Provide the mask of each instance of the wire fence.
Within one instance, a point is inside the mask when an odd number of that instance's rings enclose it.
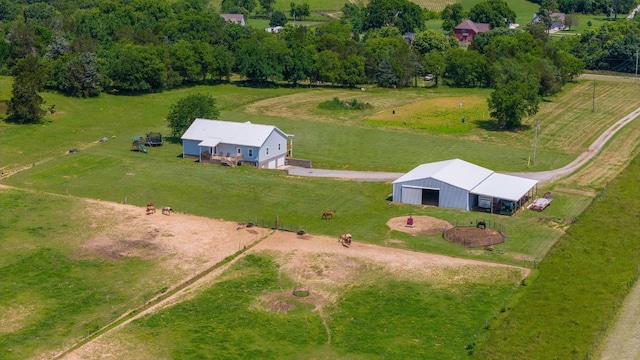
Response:
[[[247,218],[247,221],[244,223],[240,223],[240,226],[250,227],[255,226],[263,228],[292,232],[303,234],[307,232],[307,226],[291,222],[281,221],[277,216],[273,219],[267,219],[254,217]]]
[[[495,230],[505,235],[507,235],[506,227],[502,224],[496,221],[481,219],[475,218],[477,219],[461,220],[456,220],[453,226],[456,227],[482,227]]]

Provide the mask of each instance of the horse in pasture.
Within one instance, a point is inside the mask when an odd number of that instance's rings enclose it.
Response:
[[[147,204],[146,211],[147,215],[152,214],[153,214],[157,211],[156,210],[154,206],[151,202]]]
[[[324,211],[322,215],[321,220],[328,220],[332,219],[335,212],[336,211]]]
[[[343,234],[339,237],[339,241],[343,246],[348,247],[351,245],[352,235],[350,234]]]
[[[172,211],[173,211],[171,207],[166,206],[162,208],[162,214],[165,215],[170,215]]]

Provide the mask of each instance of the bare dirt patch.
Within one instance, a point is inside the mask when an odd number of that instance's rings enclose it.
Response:
[[[446,231],[445,237],[448,241],[467,247],[491,246],[492,245],[503,243],[505,239],[504,235],[497,230],[473,227],[456,227]]]
[[[398,217],[390,219],[386,224],[392,230],[408,233],[415,236],[420,235],[429,235],[441,233],[453,227],[453,225],[446,221],[432,217],[426,216],[411,216],[413,220],[413,226],[407,226],[407,221],[408,217]]]
[[[0,334],[5,333],[10,333],[16,331],[20,329],[27,324],[31,314],[35,312],[33,308],[21,305],[8,307],[4,306],[0,306],[0,314],[3,314],[0,317]]]
[[[354,285],[378,281],[380,275],[415,281],[426,281],[437,286],[447,286],[468,282],[489,283],[498,280],[519,281],[530,273],[528,269],[492,263],[383,247],[354,241],[349,249],[340,245],[336,238],[277,231],[264,239],[248,252],[269,252],[280,265],[280,271],[295,282],[295,287],[309,288],[309,296],[299,297],[293,295],[293,288],[264,294],[256,300],[252,306],[267,311],[273,311],[285,314],[301,307],[309,307],[319,312],[324,322],[323,308],[337,300],[341,290]],[[85,247],[95,252],[94,256],[112,256],[110,252],[100,255],[99,251],[118,249],[119,243],[130,246],[129,240],[145,240],[145,246],[156,244],[154,256],[168,266],[175,266],[182,271],[195,271],[211,266],[236,251],[243,244],[248,244],[270,233],[265,229],[255,228],[237,230],[237,223],[204,218],[183,214],[162,215],[158,213],[146,216],[142,207],[87,200],[94,205],[96,212],[91,216],[114,216],[117,225],[100,231],[100,235],[88,242]],[[102,359],[106,353],[111,357],[153,359],[142,343],[131,343],[131,339],[123,339],[116,333],[119,328],[96,338],[64,357],[64,359]],[[198,286],[205,286],[219,280],[223,267],[208,275],[183,292],[179,292],[160,303],[149,312],[174,304],[194,296]],[[430,221],[433,226],[445,226],[438,219],[417,217],[425,228]],[[330,328],[325,324],[330,341]],[[144,311],[131,320],[148,313]],[[98,230],[102,223],[96,220]],[[129,247],[119,251],[132,251]]]
[[[138,257],[144,259],[157,259],[170,271],[185,275],[216,263],[262,237],[267,233],[266,229],[253,228],[249,229],[238,229],[236,223],[179,213],[164,216],[159,210],[155,214],[147,215],[144,207],[91,200],[86,200],[88,203],[87,214],[95,219],[92,223],[96,224],[97,234],[80,248],[75,255],[79,257],[96,256],[108,259],[117,259],[125,257]]]

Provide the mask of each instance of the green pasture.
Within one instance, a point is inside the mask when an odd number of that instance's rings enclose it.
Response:
[[[93,237],[97,232],[116,225],[111,219],[104,217],[92,224],[90,219],[82,214],[87,211],[85,203],[73,197],[48,195],[18,190],[0,189],[0,315],[0,359],[25,359],[59,348],[73,339],[78,339],[92,333],[130,309],[151,298],[164,286],[170,285],[177,280],[152,262],[143,261],[137,258],[107,259],[83,253],[80,246]]]
[[[518,301],[505,313],[497,317],[490,330],[481,337],[478,354],[478,359],[514,359],[518,358],[535,359],[587,359],[596,358],[598,349],[630,289],[638,279],[640,262],[640,245],[637,240],[640,200],[637,195],[637,185],[640,180],[640,158],[636,157],[626,170],[603,191],[551,251],[540,268],[536,278],[521,294]]]
[[[415,130],[426,130],[432,133],[441,134],[449,134],[464,133],[476,128],[471,122],[475,119],[488,119],[488,111],[486,98],[481,96],[439,97],[416,102],[394,109],[390,113],[387,109],[382,112],[377,113],[364,120],[368,124],[397,127]]]
[[[128,150],[127,142],[115,139],[74,154],[68,154],[12,176],[2,182],[58,194],[94,198],[116,202],[125,202],[141,206],[150,201],[159,204],[170,204],[176,211],[214,218],[221,218],[234,221],[273,221],[278,215],[280,223],[293,228],[303,227],[307,232],[337,236],[347,231],[355,234],[355,239],[383,245],[388,236],[386,223],[391,217],[412,215],[428,215],[463,224],[480,219],[493,221],[505,225],[510,236],[507,243],[498,247],[505,253],[471,252],[449,243],[440,236],[428,237],[412,237],[406,234],[392,234],[404,242],[394,245],[403,248],[531,266],[533,261],[522,262],[513,257],[519,254],[528,259],[541,259],[560,234],[545,224],[517,216],[511,219],[496,215],[464,212],[435,208],[423,209],[405,205],[389,205],[390,184],[332,180],[319,178],[292,178],[283,173],[262,170],[250,167],[231,168],[201,164],[175,156],[180,146],[169,144],[149,150],[149,155]],[[320,221],[320,214],[328,209],[338,211],[332,221]]]
[[[163,146],[150,148],[148,155],[131,150],[131,137],[151,131],[169,132],[164,121],[170,106],[186,94],[203,91],[217,99],[222,119],[272,124],[294,135],[294,157],[311,159],[315,167],[360,170],[407,171],[419,164],[457,157],[499,171],[525,171],[531,148],[534,124],[540,124],[536,170],[556,168],[568,163],[612,123],[636,108],[640,92],[634,83],[597,81],[596,111],[591,113],[593,82],[580,80],[541,104],[540,114],[524,121],[528,128],[518,132],[495,132],[493,121],[477,115],[470,118],[470,129],[463,132],[448,131],[438,117],[425,116],[419,129],[365,121],[378,112],[388,117],[393,109],[410,109],[418,113],[450,98],[481,99],[489,95],[486,90],[437,88],[351,90],[336,88],[251,87],[241,82],[188,88],[137,97],[102,96],[90,99],[67,98],[53,93],[43,93],[48,105],[56,104],[56,114],[48,114],[42,124],[31,125],[0,124],[0,171],[12,173],[0,182],[23,190],[0,190],[0,312],[12,314],[8,332],[0,332],[0,358],[26,358],[63,345],[94,331],[152,296],[173,280],[161,278],[164,273],[151,262],[134,259],[111,261],[74,256],[73,250],[110,224],[108,219],[94,230],[81,215],[84,208],[76,196],[142,205],[148,202],[171,205],[176,211],[233,221],[272,220],[277,216],[284,225],[304,227],[308,232],[336,236],[349,230],[357,241],[530,267],[547,264],[546,253],[559,254],[564,245],[553,246],[577,217],[577,225],[600,221],[581,215],[594,198],[555,190],[552,184],[540,191],[554,191],[554,203],[542,213],[525,211],[511,217],[388,203],[392,185],[316,178],[293,178],[284,173],[242,166],[233,168],[202,164],[181,157],[181,145],[169,138]],[[245,306],[261,288],[285,288],[291,281],[274,277],[270,260],[258,257],[253,265],[244,263],[249,275],[224,284],[234,291],[205,290],[205,294],[168,311],[171,321],[165,324],[161,314],[143,319],[132,337],[175,346],[165,350],[173,357],[186,357],[188,348],[195,358],[212,357],[206,340],[219,331],[227,335],[226,342],[213,344],[217,352],[231,351],[229,356],[268,357],[280,352],[286,357],[308,351],[322,358],[401,357],[409,353],[445,358],[462,357],[487,319],[500,318],[501,304],[513,298],[513,284],[442,289],[391,280],[349,289],[340,304],[331,309],[329,325],[336,337],[331,348],[324,345],[326,335],[316,313],[303,309],[286,317],[271,313],[247,312],[232,325],[227,317],[239,313],[218,314],[220,323],[196,316],[214,312],[214,304],[229,302],[228,294]],[[483,220],[505,227],[508,240],[491,251],[459,248],[438,236],[415,236],[390,231],[385,224],[391,217],[427,214],[459,225]],[[334,97],[370,102],[375,108],[361,112],[321,110],[316,105]],[[584,244],[569,257],[587,265],[591,260],[582,256],[603,256],[607,260],[636,255],[612,253],[595,243],[593,250]],[[398,333],[398,328],[407,328],[405,314],[428,313],[431,308],[437,310],[424,326],[416,325],[415,333]],[[427,345],[420,339],[434,339],[434,331],[448,322],[454,325],[443,333],[450,342]],[[384,310],[397,315],[397,322],[381,323],[372,316]],[[10,97],[10,78],[0,78],[0,97]],[[385,302],[359,308],[352,305],[375,296]],[[333,221],[320,221],[320,215],[325,210],[337,210]],[[584,270],[590,278],[606,275],[604,270]],[[242,334],[258,330],[254,345]],[[541,267],[540,277],[526,291],[546,282]],[[612,204],[597,214],[618,214]],[[593,340],[593,332],[579,335],[583,343]],[[589,236],[610,240],[589,227]],[[459,116],[457,102],[445,110]],[[201,331],[183,324],[204,323]],[[397,305],[413,293],[404,309]],[[624,224],[637,224],[631,220],[615,216]],[[274,326],[282,326],[283,332],[268,332]],[[256,274],[255,267],[266,270],[265,275]],[[618,280],[629,282],[624,272]],[[350,319],[370,319],[360,324]],[[492,348],[481,349],[494,355]]]
[[[149,358],[208,359],[266,358],[297,359],[302,353],[311,358],[379,359],[384,358],[458,358],[466,356],[466,346],[474,341],[474,335],[480,331],[485,320],[498,312],[504,301],[518,286],[518,271],[501,269],[486,278],[488,282],[467,282],[445,285],[422,281],[399,280],[379,268],[368,266],[366,270],[350,280],[352,285],[339,289],[339,298],[323,310],[331,336],[330,343],[319,312],[313,310],[313,305],[285,296],[296,285],[279,271],[279,266],[265,253],[245,257],[221,275],[220,281],[199,293],[196,298],[136,321],[114,337],[129,344],[139,354],[145,353]],[[256,306],[261,295],[281,293],[284,301],[292,307],[292,311],[282,313],[265,310],[266,305]],[[416,312],[423,315],[419,318],[415,317]]]
[[[417,132],[412,129],[371,127],[362,122],[363,116],[395,107],[398,102],[416,101],[425,97],[456,96],[466,97],[469,93],[477,94],[476,90],[442,89],[431,90],[420,88],[391,91],[378,90],[363,92],[356,90],[300,88],[255,88],[232,84],[201,86],[139,97],[122,97],[107,95],[81,101],[50,93],[43,94],[48,104],[56,104],[57,113],[47,115],[43,124],[29,125],[0,124],[0,135],[6,145],[0,148],[1,168],[14,169],[33,164],[39,164],[63,155],[71,148],[82,149],[95,146],[99,139],[106,137],[119,147],[115,152],[128,153],[132,137],[151,131],[167,132],[165,119],[171,105],[188,93],[203,92],[215,97],[221,109],[221,119],[273,124],[294,136],[294,157],[311,159],[316,167],[361,170],[408,171],[418,164],[457,157],[500,171],[525,171],[531,150],[532,132],[508,133],[488,131],[482,127],[491,127],[492,120],[466,118],[475,125],[467,138],[444,138],[427,131]],[[374,104],[374,109],[362,112],[351,112],[344,120],[340,120],[342,114],[329,110],[317,110],[318,103],[346,92],[354,96],[368,96],[363,100]],[[568,153],[561,149],[549,149],[544,146],[545,139],[541,136],[538,151],[537,169],[556,168],[568,163],[576,156],[578,150]],[[283,111],[265,114],[244,112],[246,105],[270,98],[284,106]],[[306,122],[291,110],[307,113],[309,108],[314,108]],[[300,96],[317,97],[315,102],[296,102]],[[180,148],[172,148],[176,157],[182,153]],[[159,151],[166,152],[167,146]],[[316,115],[324,121],[317,121]]]
[[[315,167],[360,170],[407,171],[419,164],[458,157],[499,171],[525,171],[531,149],[532,130],[510,133],[491,131],[490,120],[468,118],[471,129],[461,134],[447,134],[438,123],[439,117],[425,117],[425,127],[435,120],[434,131],[409,129],[390,124],[374,125],[361,121],[380,112],[392,118],[391,109],[397,109],[400,117],[407,108],[416,113],[427,112],[434,104],[454,101],[449,110],[453,113],[473,107],[473,98],[479,108],[488,92],[484,90],[439,88],[435,89],[361,90],[275,87],[270,89],[241,86],[237,84],[196,87],[138,97],[101,96],[94,99],[73,99],[50,93],[44,94],[48,104],[56,104],[57,113],[48,116],[42,124],[22,126],[0,123],[2,171],[26,169],[1,181],[6,184],[54,193],[142,205],[150,201],[171,205],[176,211],[236,221],[259,218],[271,221],[276,215],[285,223],[304,227],[310,232],[336,236],[349,229],[358,239],[382,244],[387,237],[386,221],[391,217],[418,214],[435,216],[453,222],[471,221],[482,214],[388,204],[391,185],[315,178],[292,178],[283,173],[246,167],[230,168],[200,164],[181,158],[181,145],[168,139],[163,146],[149,149],[148,155],[131,150],[131,137],[153,131],[167,132],[164,119],[171,104],[187,93],[206,92],[216,98],[222,110],[221,119],[273,124],[294,135],[294,157],[311,159]],[[599,85],[599,102],[610,104],[594,114],[587,109],[589,82],[579,82],[542,105],[540,115],[544,121],[539,134],[536,170],[561,167],[571,160],[608,125],[626,113],[634,103],[628,99],[639,93],[628,84],[613,82]],[[491,220],[503,223],[508,233],[508,243],[499,246],[499,253],[469,252],[438,238],[412,237],[405,234],[392,234],[402,242],[394,246],[466,257],[489,258],[493,261],[513,263],[526,258],[525,266],[543,257],[561,233],[555,223],[566,224],[587,206],[591,198],[560,194],[554,204],[544,215],[558,220],[536,219],[536,213],[525,212],[510,218],[488,215]],[[337,96],[343,99],[354,98],[374,105],[374,109],[362,111],[319,110],[317,104]],[[335,222],[319,222],[319,214],[327,210],[338,210]],[[581,126],[592,130],[573,133],[567,130]],[[68,153],[69,148],[79,148],[76,154]],[[458,99],[464,99],[462,109]],[[526,119],[531,124],[538,120]],[[98,142],[104,136],[108,141]]]

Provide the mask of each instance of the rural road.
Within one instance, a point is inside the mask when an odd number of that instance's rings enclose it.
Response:
[[[621,129],[626,125],[635,119],[640,116],[640,107],[638,108],[615,123],[602,134],[584,151],[573,161],[567,165],[561,168],[553,170],[537,172],[528,172],[510,173],[508,174],[536,180],[543,182],[548,181],[571,174],[597,155],[607,142]],[[296,166],[287,166],[282,169],[290,175],[299,176],[322,177],[354,180],[364,182],[393,182],[405,173],[364,171],[336,170],[294,167]]]

